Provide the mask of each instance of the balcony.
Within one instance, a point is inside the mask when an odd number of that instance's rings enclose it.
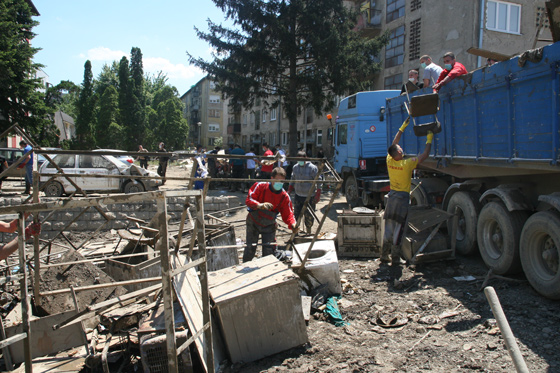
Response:
[[[361,6],[361,12],[358,18],[355,30],[365,37],[375,37],[380,35],[382,31],[382,11],[371,7],[371,6],[366,5],[370,2],[365,2],[366,6]]]

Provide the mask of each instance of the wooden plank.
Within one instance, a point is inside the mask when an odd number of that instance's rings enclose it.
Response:
[[[13,336],[6,338],[1,341],[0,342],[0,349],[2,349],[6,348],[11,345],[28,337],[26,333],[22,333],[22,334],[13,335]]]
[[[84,341],[80,323],[75,323],[61,329],[53,330],[52,326],[61,322],[77,314],[76,310],[66,312],[35,319],[30,321],[31,337],[30,339],[31,353],[32,358],[44,356],[66,350],[74,347],[83,346]],[[16,342],[11,349],[13,363],[17,364],[24,361],[23,346],[23,342]],[[20,323],[19,325],[6,328],[6,335],[11,336],[19,334],[24,330]]]
[[[188,325],[191,332],[193,334],[202,329],[204,325],[203,315],[202,290],[200,282],[195,269],[191,267],[186,271],[180,273],[173,278],[173,282],[179,303],[180,303]],[[206,348],[207,344],[205,335],[201,334],[194,342],[201,360],[203,363],[205,371],[208,371],[206,365]],[[178,268],[188,264],[190,261],[187,257],[179,254],[173,257],[173,268]]]

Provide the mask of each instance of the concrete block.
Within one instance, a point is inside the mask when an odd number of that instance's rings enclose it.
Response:
[[[328,291],[333,295],[341,294],[342,290],[340,279],[339,267],[334,240],[317,240],[313,246],[305,264],[305,271],[300,272],[300,276],[306,284],[312,283],[314,288],[327,283]],[[310,243],[301,243],[294,246],[303,259],[309,249]],[[293,254],[293,267],[301,266],[301,261],[296,253]]]
[[[208,273],[210,293],[215,303],[214,310],[222,331],[225,344],[232,362],[250,362],[303,344],[308,341],[297,277],[282,263],[271,255],[250,262],[213,272]]]

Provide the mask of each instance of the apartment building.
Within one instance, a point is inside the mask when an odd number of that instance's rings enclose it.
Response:
[[[212,148],[223,140],[225,127],[225,107],[223,102],[221,93],[216,90],[216,83],[205,77],[192,86],[180,99],[184,104],[184,110],[183,115],[187,119],[189,126],[189,138],[191,147],[199,144],[208,149]]]
[[[420,57],[425,54],[430,55],[435,63],[443,66],[442,57],[448,51],[455,53],[457,60],[465,65],[469,72],[486,64],[486,59],[467,52],[472,47],[509,56],[518,54],[526,50],[546,45],[552,41],[544,1],[524,0],[446,0],[345,0],[345,4],[360,11],[356,29],[364,37],[376,37],[388,30],[391,40],[381,53],[382,69],[375,80],[372,90],[389,89],[399,89],[406,80],[410,69],[420,70]],[[279,144],[288,149],[288,121],[281,107],[271,108],[258,101],[251,109],[232,109],[226,99],[224,111],[228,117],[227,126],[224,130],[224,144],[238,143],[246,150],[253,146],[260,152],[260,144],[267,142],[272,145]],[[321,150],[329,159],[333,154],[332,140],[333,124],[326,119],[327,112],[317,116],[312,109],[300,108],[298,115],[298,148],[306,149],[309,155],[314,156]],[[336,118],[336,106],[330,113]]]
[[[442,58],[447,51],[453,52],[457,60],[464,64],[469,72],[486,64],[486,59],[466,52],[472,47],[509,56],[516,55],[524,51],[549,44],[552,39],[546,14],[544,1],[524,0],[497,1],[493,0],[449,0],[445,1],[433,0],[369,0],[354,2],[361,12],[357,30],[366,37],[376,36],[388,30],[390,34],[390,40],[382,55],[384,69],[375,82],[375,89],[399,89],[406,80],[410,69],[420,69],[420,57],[425,54],[430,55],[436,64],[443,65]]]

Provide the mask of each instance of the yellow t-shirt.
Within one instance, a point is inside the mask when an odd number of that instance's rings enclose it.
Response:
[[[416,167],[418,163],[418,158],[416,157],[405,159],[399,161],[395,161],[390,155],[387,155],[386,162],[390,180],[390,189],[396,191],[410,192],[412,172]]]

